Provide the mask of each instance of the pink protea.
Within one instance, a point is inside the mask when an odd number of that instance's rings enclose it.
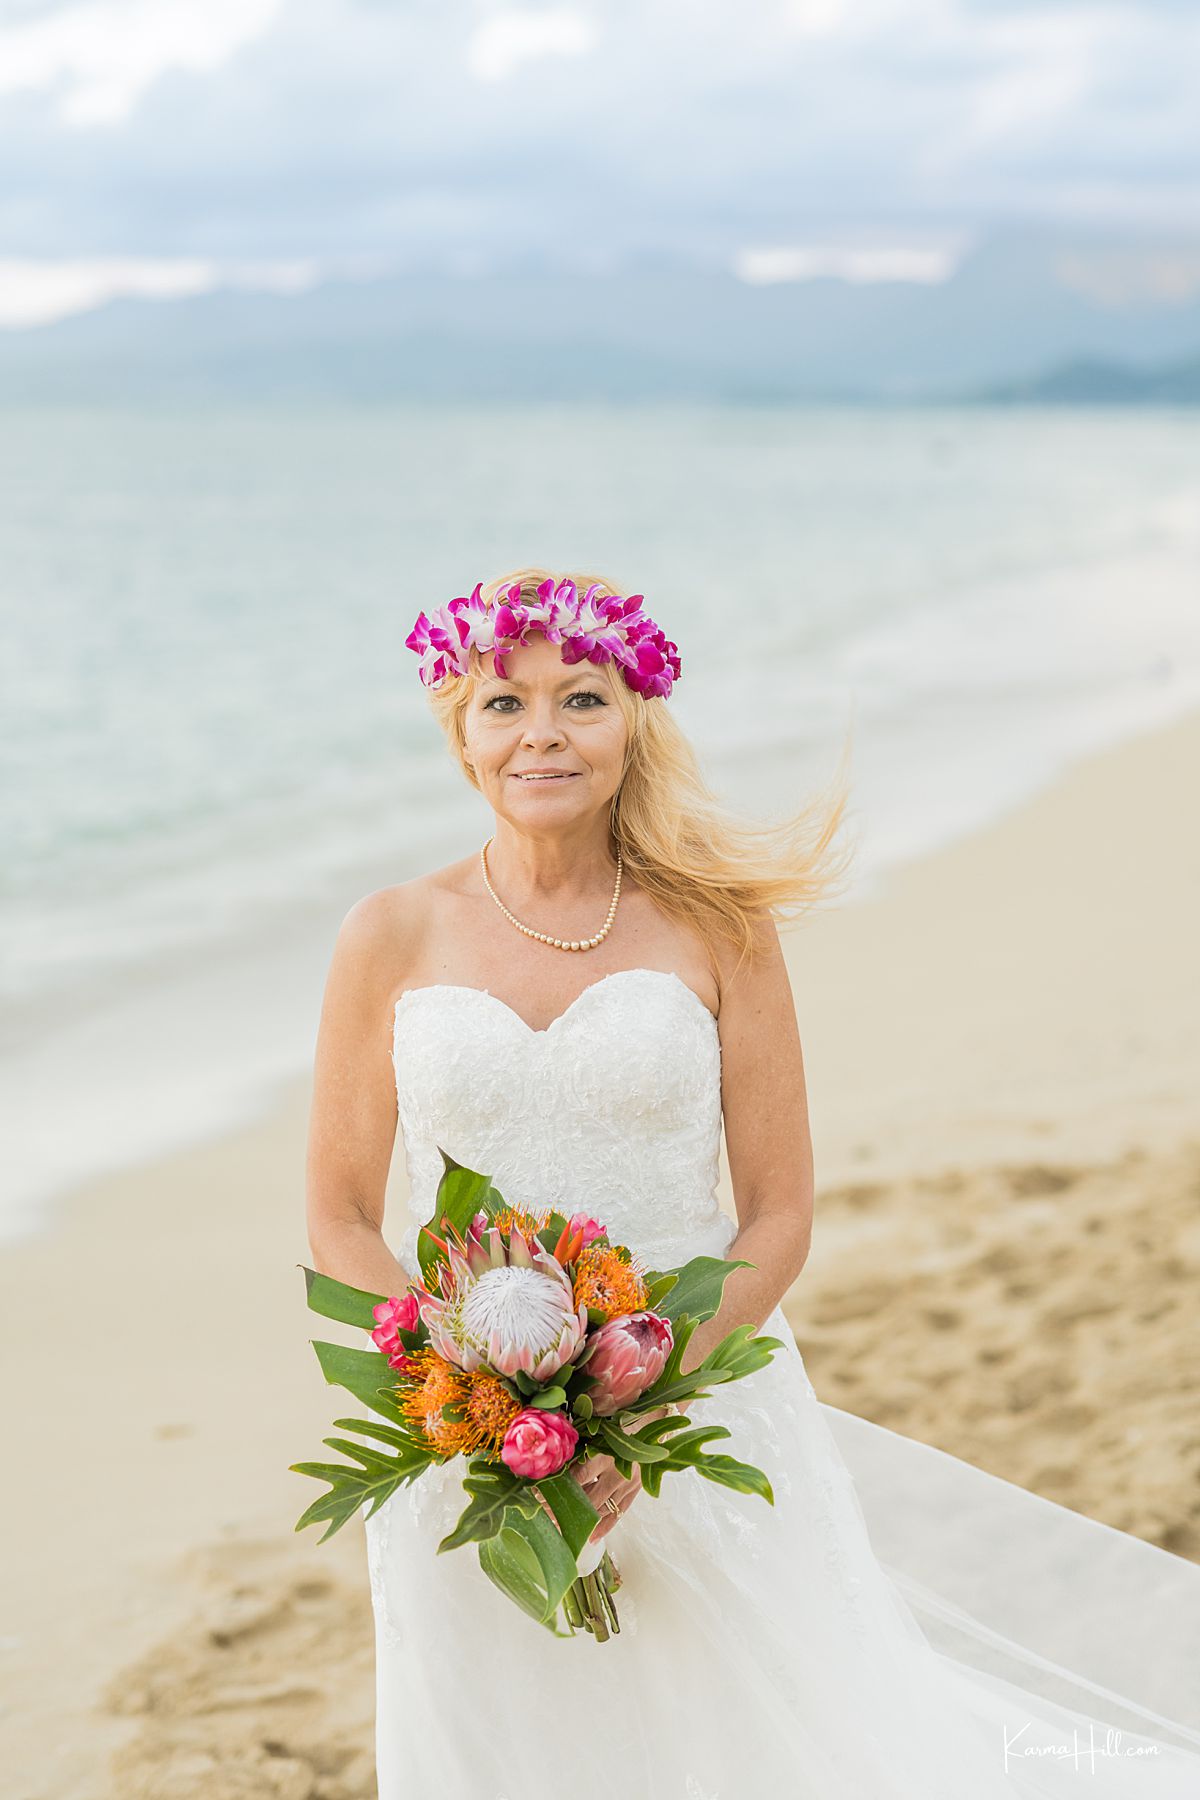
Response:
[[[593,1381],[587,1390],[595,1414],[605,1416],[617,1413],[641,1396],[661,1375],[673,1347],[673,1333],[669,1320],[649,1311],[641,1311],[612,1318],[597,1330],[589,1341],[589,1353],[583,1365]]]
[[[514,1226],[508,1233],[508,1245],[498,1227],[492,1226],[477,1235],[473,1227],[464,1250],[452,1239],[439,1273],[440,1294],[418,1289],[418,1302],[432,1348],[457,1367],[469,1372],[485,1364],[497,1374],[510,1378],[522,1370],[541,1383],[556,1375],[582,1349],[587,1337],[587,1308],[575,1304],[573,1285],[559,1261],[534,1237]]]
[[[398,1335],[401,1330],[412,1331],[417,1329],[420,1319],[418,1298],[410,1289],[403,1298],[390,1297],[373,1308],[373,1315],[379,1323],[371,1333],[372,1340],[385,1355],[391,1368],[405,1373],[412,1372],[407,1355]]]
[[[518,1412],[510,1423],[502,1443],[501,1459],[517,1475],[534,1481],[556,1475],[572,1458],[580,1435],[565,1413],[530,1407]]]

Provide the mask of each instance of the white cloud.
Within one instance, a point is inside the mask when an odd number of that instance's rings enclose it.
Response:
[[[591,52],[597,40],[594,26],[574,10],[560,9],[553,11],[507,10],[489,17],[472,34],[467,47],[467,64],[472,74],[483,83],[504,81],[526,63],[552,56],[577,56]]]
[[[753,285],[806,281],[819,277],[832,277],[853,283],[902,282],[937,284],[950,278],[967,246],[962,244],[935,246],[896,245],[860,247],[827,244],[742,249],[734,260],[734,272],[740,280]]]
[[[267,290],[283,293],[299,292],[318,281],[323,273],[317,262],[223,265],[207,259],[110,258],[50,261],[0,260],[0,329],[16,329],[45,324],[87,310],[115,298],[134,295],[157,299],[176,299],[225,287]]]
[[[781,16],[782,24],[798,36],[807,37],[821,37],[839,31],[847,21],[847,0],[785,0]]]
[[[264,33],[282,9],[280,0],[102,0],[85,0],[80,4],[17,23],[0,24],[0,95],[51,90],[56,95],[60,122],[74,128],[116,125],[127,117],[145,91],[166,71],[182,70],[195,74],[210,74],[244,44]]]
[[[616,269],[635,261],[733,269],[747,282],[794,281],[829,272],[850,281],[945,280],[955,234],[1028,221],[1155,233],[1156,243],[1195,242],[1200,148],[1194,72],[1200,58],[1200,8],[1007,0],[607,0],[474,0],[457,7],[430,0],[125,0],[0,0],[0,246],[9,257],[105,261],[119,254],[174,265],[320,260],[324,269],[368,252],[406,270],[572,269],[590,257]]]

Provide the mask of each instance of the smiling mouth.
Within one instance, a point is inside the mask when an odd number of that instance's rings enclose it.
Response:
[[[562,782],[569,779],[576,778],[577,772],[572,771],[553,775],[525,775],[517,774],[511,777],[530,784]]]

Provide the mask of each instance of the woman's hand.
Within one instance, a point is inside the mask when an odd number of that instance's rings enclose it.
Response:
[[[572,1470],[582,1490],[592,1504],[602,1515],[589,1537],[589,1542],[598,1542],[611,1530],[632,1503],[642,1486],[639,1463],[633,1464],[633,1477],[628,1480],[621,1476],[611,1456],[602,1453],[588,1458]],[[643,1424],[678,1410],[672,1403],[638,1415],[635,1431]],[[605,1504],[611,1498],[619,1510],[615,1511]]]
[[[640,1465],[635,1463],[633,1477],[628,1480],[621,1476],[611,1456],[600,1452],[571,1465],[570,1472],[595,1509],[603,1514],[587,1541],[596,1543],[602,1539],[629,1507],[641,1488]],[[679,1411],[673,1403],[638,1415],[638,1425]],[[534,1492],[542,1508],[553,1521],[553,1512],[535,1485]],[[615,1501],[618,1510],[607,1507],[605,1503],[610,1498]]]
[[[611,1456],[606,1453],[588,1457],[573,1473],[583,1492],[601,1517],[589,1537],[589,1542],[599,1542],[628,1508],[641,1488],[640,1466],[635,1464],[632,1479],[627,1480],[620,1475]],[[615,1511],[605,1503],[611,1499],[619,1510]]]

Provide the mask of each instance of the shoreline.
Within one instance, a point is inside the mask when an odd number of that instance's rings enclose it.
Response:
[[[1076,762],[1050,787],[969,836],[892,871],[876,894],[783,931],[809,1079],[818,1209],[811,1257],[786,1306],[819,1395],[1200,1559],[1200,1517],[1183,1451],[1197,1380],[1188,1303],[1200,1265],[1200,954],[1192,922],[1200,905],[1200,848],[1185,829],[1200,767],[1200,712]],[[301,1276],[307,1077],[282,1081],[266,1114],[196,1144],[75,1186],[53,1207],[49,1229],[4,1247],[0,1272],[16,1443],[59,1421],[62,1479],[16,1493],[13,1541],[23,1546],[4,1630],[6,1761],[27,1800],[103,1800],[116,1755],[122,1795],[167,1778],[177,1800],[287,1792],[285,1763],[343,1750],[346,1800],[360,1793],[372,1650],[361,1537],[344,1532],[314,1555],[316,1533],[291,1533],[307,1492],[286,1465],[314,1452],[335,1413],[311,1356]],[[397,1244],[407,1219],[400,1143],[389,1184],[388,1239]],[[1071,1486],[1074,1461],[1087,1463],[1087,1486]],[[720,1197],[733,1206],[723,1152]]]

